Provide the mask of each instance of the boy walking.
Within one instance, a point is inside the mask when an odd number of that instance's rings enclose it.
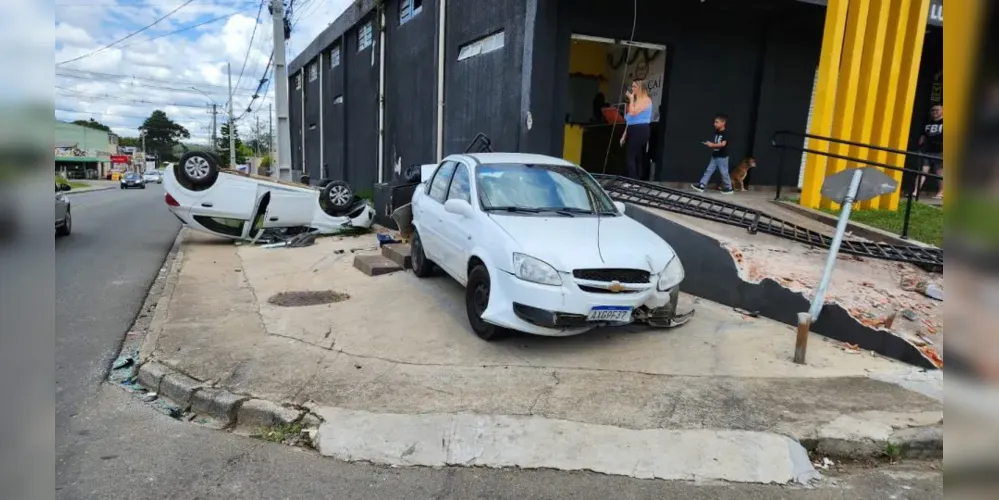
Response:
[[[714,126],[715,130],[712,140],[701,142],[712,150],[710,162],[699,182],[691,185],[691,188],[699,192],[703,192],[707,184],[716,170],[720,173],[723,183],[722,194],[731,195],[733,191],[729,170],[729,161],[726,122],[727,124],[727,115],[723,114],[717,114],[714,119]]]

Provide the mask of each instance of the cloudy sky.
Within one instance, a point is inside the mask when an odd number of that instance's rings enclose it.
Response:
[[[208,143],[211,121],[210,104],[216,102],[221,112],[227,101],[227,62],[233,68],[234,110],[240,135],[245,138],[258,115],[262,125],[268,122],[268,105],[273,102],[273,86],[266,82],[261,89],[261,98],[252,99],[262,77],[270,78],[272,67],[268,65],[272,49],[272,20],[265,2],[261,10],[261,0],[55,0],[55,114],[57,119],[67,121],[92,118],[106,124],[121,136],[138,136],[137,128],[154,109],[160,109],[190,131],[193,142]],[[286,6],[293,1],[290,18],[294,28],[286,50],[289,62],[354,0],[285,0]],[[137,31],[173,11],[177,11],[149,28],[105,49],[100,49]],[[219,115],[220,124],[226,115]]]

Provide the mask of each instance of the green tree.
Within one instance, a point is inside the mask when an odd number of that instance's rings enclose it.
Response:
[[[217,149],[222,160],[223,167],[228,168],[230,164],[229,147],[229,123],[223,123],[220,128],[219,136],[217,140]],[[248,150],[239,137],[238,127],[234,127],[233,133],[236,152],[235,161],[237,165],[246,163]]]
[[[141,147],[141,139],[137,137],[119,137],[119,146],[124,147]]]
[[[107,126],[102,123],[90,118],[89,120],[85,120],[81,119],[73,121],[72,123],[75,124],[94,129],[99,130],[110,132],[112,130]]]
[[[261,122],[258,120],[254,122],[251,122],[251,137],[246,142],[250,149],[256,153],[257,151],[261,156],[269,152],[270,152],[272,140],[271,134],[266,123]]]
[[[174,146],[180,143],[180,139],[187,139],[191,137],[187,129],[173,121],[162,110],[154,110],[138,129],[145,132],[145,146],[147,152],[156,156],[159,161],[176,161],[176,157],[173,151]],[[141,147],[141,140],[138,145]]]

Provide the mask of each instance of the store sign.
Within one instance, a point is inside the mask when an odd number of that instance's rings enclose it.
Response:
[[[115,164],[125,164],[129,163],[129,157],[125,155],[112,155],[110,158],[112,163]]]
[[[927,24],[942,27],[943,25],[943,0],[931,0],[928,17]],[[828,5],[828,0],[798,0],[802,2],[824,6]]]

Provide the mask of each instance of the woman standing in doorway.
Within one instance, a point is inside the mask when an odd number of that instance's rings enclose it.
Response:
[[[636,180],[641,180],[647,145],[650,138],[651,130],[650,124],[652,119],[653,109],[652,102],[643,80],[635,78],[627,92],[627,102],[625,118],[627,126],[622,136],[620,143],[626,150],[626,163],[628,176]]]

